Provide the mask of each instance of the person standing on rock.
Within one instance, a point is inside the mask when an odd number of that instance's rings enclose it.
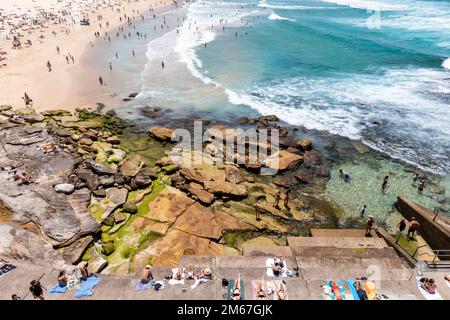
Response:
[[[403,235],[404,230],[406,229],[406,224],[407,226],[405,219],[401,219],[397,226],[398,228],[399,235]]]
[[[289,188],[286,192],[284,200],[284,206],[288,212],[289,210],[290,212],[291,207],[290,209],[289,202],[290,194],[292,190],[290,189]]]
[[[369,215],[369,218],[366,224],[366,228],[365,235],[367,237],[372,237],[372,235],[371,233],[374,222],[373,216],[371,215]]]
[[[260,221],[261,219],[261,211],[260,202],[258,201],[255,206],[256,212],[255,210],[256,217],[256,221]]]
[[[275,201],[273,205],[273,207],[279,210],[280,209],[279,204],[279,202],[281,198],[281,192],[282,191],[278,190],[275,196]]]
[[[416,221],[415,217],[412,217],[410,222],[409,225],[407,236],[408,239],[410,240],[414,240],[414,236],[415,232],[419,229],[420,225],[419,222]]]

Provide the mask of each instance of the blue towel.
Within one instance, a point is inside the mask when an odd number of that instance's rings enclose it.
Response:
[[[154,280],[151,280],[147,283],[143,283],[138,279],[136,285],[136,290],[139,291],[147,290],[147,289],[151,288],[154,282]]]
[[[345,289],[344,291],[343,285],[341,281],[337,281],[337,284],[339,287],[341,294],[343,300],[346,300]],[[334,300],[336,299],[336,298],[333,292],[332,293],[331,297],[333,301]],[[331,280],[328,284],[331,289],[332,287],[333,286]]]
[[[47,292],[50,294],[54,294],[63,293],[67,292],[68,288],[68,286],[67,285],[63,287],[62,287],[57,283],[55,287]]]
[[[354,280],[345,280],[346,283],[350,289],[354,300],[360,300],[359,296],[356,290],[356,281]]]
[[[100,278],[95,276],[91,276],[84,281],[81,281],[80,285],[80,289],[76,290],[75,297],[79,298],[83,296],[92,296],[93,294],[92,289],[100,282]]]

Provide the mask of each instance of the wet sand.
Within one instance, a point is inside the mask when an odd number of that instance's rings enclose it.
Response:
[[[37,4],[31,1],[21,0],[18,4],[21,8],[11,5],[2,7],[2,38],[0,42],[0,47],[6,54],[7,59],[1,62],[0,74],[2,78],[0,85],[0,104],[8,104],[17,107],[25,107],[22,97],[25,91],[33,100],[33,107],[38,111],[63,108],[68,109],[73,109],[77,107],[93,107],[98,100],[107,103],[112,98],[107,86],[100,86],[98,70],[88,70],[82,58],[91,47],[98,41],[104,41],[110,37],[112,41],[127,41],[122,35],[134,31],[134,24],[143,19],[153,19],[152,8],[173,6],[173,0],[159,0],[113,1],[109,4],[103,5],[98,0],[98,5],[88,5],[82,0],[65,0],[58,2],[51,0],[39,4],[45,12],[55,13],[56,20],[44,22],[41,27],[34,25],[30,22],[18,32],[22,35],[19,39],[22,45],[22,49],[12,49],[13,34],[9,33],[8,26],[12,22],[17,23],[28,11],[28,17],[34,17],[36,9],[32,8]],[[90,22],[90,26],[80,26],[78,17],[88,15]],[[79,13],[71,12],[65,15],[61,11],[73,9],[76,3],[80,9]],[[124,32],[118,37],[111,32],[122,26]],[[80,87],[89,88],[89,94],[79,95]],[[52,70],[50,73],[46,61],[50,61]],[[32,42],[31,46],[24,45],[29,38]],[[96,37],[95,32],[99,32],[100,36]],[[60,47],[60,54],[56,51]],[[65,56],[69,56],[68,63]],[[76,75],[83,75],[82,79]],[[73,62],[70,56],[74,58]]]

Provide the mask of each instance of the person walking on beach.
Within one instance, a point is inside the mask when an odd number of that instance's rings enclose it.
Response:
[[[102,77],[100,75],[99,78],[99,82],[101,86],[103,86],[104,82]]]
[[[416,220],[415,217],[412,217],[410,222],[409,225],[407,236],[408,239],[410,240],[414,240],[414,236],[415,232],[419,229],[420,225]]]
[[[51,61],[47,61],[47,65],[46,63],[49,72],[53,71],[52,70],[52,66],[50,62]]]
[[[361,208],[360,211],[360,217],[364,217],[365,211],[367,207],[368,206],[364,204]]]
[[[365,235],[367,237],[372,237],[372,235],[371,233],[374,222],[373,216],[371,215],[369,215],[369,218],[366,224],[366,228]]]
[[[22,98],[24,101],[26,106],[32,105],[33,100],[30,98],[26,92],[24,92],[24,96]]]
[[[388,174],[387,176],[384,177],[381,189],[383,191],[381,192],[385,192],[385,190],[387,186],[389,178]]]

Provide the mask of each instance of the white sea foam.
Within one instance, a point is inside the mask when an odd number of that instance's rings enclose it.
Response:
[[[337,4],[343,6],[347,6],[352,8],[368,10],[381,10],[385,11],[402,10],[407,8],[406,6],[397,4],[393,4],[379,1],[363,0],[323,0],[321,1]]]
[[[280,16],[272,11],[273,12],[269,15],[268,19],[271,20],[278,20],[293,21],[297,21],[294,19],[288,18]]]
[[[450,58],[447,58],[447,59],[443,61],[442,66],[447,69],[450,69]]]
[[[299,5],[279,4],[274,4],[268,3],[264,0],[260,0],[258,4],[258,7],[265,8],[273,9],[290,10],[304,10],[323,9],[330,9],[333,7],[323,7],[307,6]]]

